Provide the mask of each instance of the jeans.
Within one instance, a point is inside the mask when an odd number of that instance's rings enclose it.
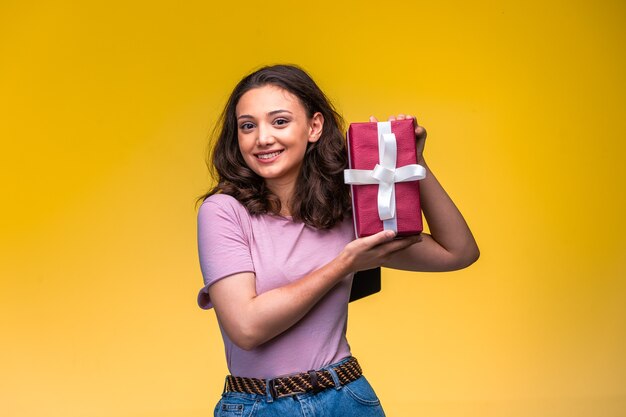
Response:
[[[230,392],[225,392],[215,408],[214,417],[263,417],[286,416],[319,417],[385,417],[384,413],[377,396],[365,377],[361,376],[360,378],[345,385],[326,389],[317,393],[309,392],[275,399],[267,395]],[[334,364],[325,368],[327,369],[339,365]]]

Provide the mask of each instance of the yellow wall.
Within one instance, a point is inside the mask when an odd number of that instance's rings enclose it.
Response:
[[[2,184],[0,214],[0,416],[129,417],[209,416],[221,390],[226,367],[214,314],[196,308],[195,295],[202,282],[196,257],[194,198],[207,188],[204,152],[209,131],[233,84],[250,70],[266,63],[291,62],[307,68],[350,122],[402,112],[416,113],[429,132],[427,155],[431,165],[470,222],[483,252],[480,261],[468,270],[445,274],[414,274],[384,271],[383,293],[352,305],[349,336],[353,350],[378,392],[389,416],[626,416],[626,246],[625,197],[626,65],[624,52],[626,7],[619,1],[427,2],[372,3],[327,1],[307,2],[136,2],[4,1],[0,4],[0,180]]]

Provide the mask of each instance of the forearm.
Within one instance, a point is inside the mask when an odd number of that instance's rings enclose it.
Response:
[[[339,258],[335,259],[317,270],[285,286],[274,289],[256,296],[248,302],[246,314],[253,347],[261,344],[284,332],[299,321],[334,287],[351,272]]]
[[[322,297],[350,272],[350,268],[338,257],[322,267],[297,280],[286,285],[257,295],[255,288],[255,278],[253,273],[237,274],[217,282],[209,288],[210,295],[215,307],[219,321],[233,343],[245,350],[252,349],[282,333],[301,320]]]
[[[439,182],[436,177],[427,165],[425,161],[421,160],[427,171],[426,178],[420,182],[421,204],[432,238],[448,252],[458,257],[470,259],[478,256],[478,247],[469,227],[461,213]]]
[[[395,234],[387,231],[352,241],[329,263],[299,279],[286,285],[257,295],[255,287],[255,277],[253,273],[236,274],[218,281],[209,287],[209,292],[221,324],[229,337],[235,344],[244,349],[252,349],[280,334],[301,320],[322,297],[350,273],[380,266],[396,253],[403,250],[415,242],[415,238],[393,240]]]
[[[416,271],[449,271],[463,268],[468,266],[477,260],[479,256],[479,249],[471,232],[461,213],[441,185],[423,159],[419,161],[427,170],[426,178],[420,181],[420,197],[422,209],[430,230],[430,234],[423,233],[421,241],[395,254],[384,266],[397,269]]]

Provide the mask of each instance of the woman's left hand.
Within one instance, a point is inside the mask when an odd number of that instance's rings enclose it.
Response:
[[[388,121],[414,119],[417,150],[417,162],[427,170],[426,178],[420,181],[420,195],[421,207],[429,227],[430,234],[422,233],[422,241],[395,253],[391,257],[383,266],[402,270],[423,271],[448,271],[466,267],[476,261],[480,254],[477,244],[461,213],[436,178],[424,160],[423,155],[427,131],[418,124],[414,116],[402,114],[389,117]],[[370,122],[377,122],[376,118],[370,116]]]
[[[418,124],[417,120],[414,116],[410,115],[399,114],[396,116],[391,116],[387,119],[390,121],[410,119],[414,119],[415,125],[415,131],[417,146],[417,159],[419,163],[424,163],[423,155],[427,133],[426,129]],[[370,122],[375,122],[379,121],[373,116],[369,117]]]

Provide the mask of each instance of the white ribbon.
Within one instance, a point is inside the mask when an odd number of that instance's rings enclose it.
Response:
[[[426,169],[420,165],[414,164],[396,168],[397,152],[397,144],[395,135],[391,130],[391,122],[378,122],[378,137],[379,163],[371,170],[349,169],[344,170],[344,183],[354,185],[377,184],[379,185],[377,202],[379,217],[383,222],[384,230],[392,230],[397,233],[397,225],[395,199],[395,183],[413,181],[424,179],[426,175]]]

